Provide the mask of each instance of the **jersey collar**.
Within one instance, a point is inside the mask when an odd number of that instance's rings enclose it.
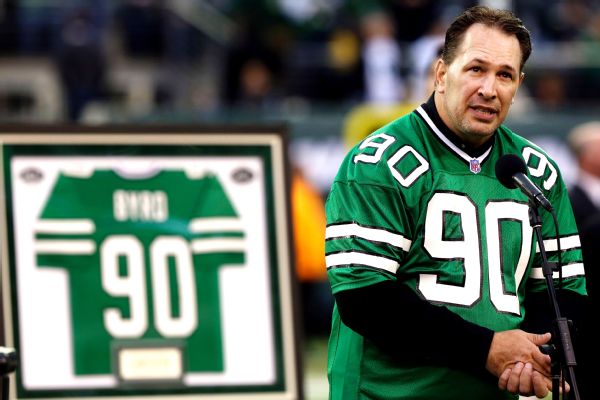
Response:
[[[489,155],[491,151],[495,138],[495,134],[483,144],[475,148],[461,139],[444,124],[435,106],[433,94],[426,102],[416,109],[417,113],[429,127],[435,136],[445,145],[460,158],[468,163],[472,172],[477,173],[480,171],[480,166]]]

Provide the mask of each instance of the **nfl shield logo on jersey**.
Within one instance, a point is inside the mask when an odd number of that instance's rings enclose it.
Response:
[[[479,160],[475,159],[471,159],[473,160],[470,160],[470,170],[471,172],[476,174],[480,172],[481,170]]]

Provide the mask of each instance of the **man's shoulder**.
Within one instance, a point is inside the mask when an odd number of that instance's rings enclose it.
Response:
[[[352,148],[348,153],[338,173],[337,181],[353,181],[390,187],[396,187],[399,174],[403,176],[409,175],[416,170],[418,172],[425,168],[428,164],[427,158],[429,145],[425,142],[432,139],[427,127],[415,113],[410,113],[378,129]]]
[[[522,135],[514,131],[505,125],[500,125],[497,131],[501,140],[510,142],[514,142],[517,145],[523,145],[532,144],[534,143],[527,139]]]
[[[552,161],[555,165],[555,162],[546,150],[540,145],[505,126],[501,125],[498,129],[499,139],[503,146],[518,152],[525,156],[526,155],[531,152],[543,155],[547,160]]]
[[[415,147],[423,147],[423,141],[428,139],[424,133],[428,130],[427,126],[415,112],[411,112],[398,118],[383,126],[373,132],[360,142],[353,148],[353,152],[361,152],[366,146],[384,142],[389,145],[394,144],[394,147],[401,147],[407,145]]]

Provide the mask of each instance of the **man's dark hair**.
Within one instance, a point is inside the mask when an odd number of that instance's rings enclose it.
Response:
[[[462,42],[465,32],[474,24],[479,23],[489,27],[496,28],[507,34],[515,36],[519,43],[521,51],[521,57],[520,70],[522,71],[525,64],[531,53],[532,49],[530,33],[519,18],[517,18],[511,11],[494,9],[483,6],[475,6],[466,10],[454,20],[446,32],[442,56],[443,61],[448,65],[455,59],[457,50]]]

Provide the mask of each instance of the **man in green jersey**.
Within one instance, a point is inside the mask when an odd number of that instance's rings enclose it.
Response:
[[[575,314],[586,297],[584,271],[579,238],[567,192],[558,167],[542,149],[502,125],[523,77],[523,67],[531,52],[530,33],[512,13],[478,6],[467,10],[452,23],[447,32],[442,56],[435,66],[435,91],[428,101],[413,112],[375,131],[350,151],[341,166],[327,200],[326,256],[328,276],[336,301],[329,347],[328,374],[331,400],[378,399],[511,399],[521,395],[546,396],[551,388],[550,359],[538,347],[549,342],[553,314],[542,269],[542,256],[529,219],[530,202],[522,191],[505,188],[495,176],[496,161],[503,155],[511,153],[522,157],[534,182],[553,205],[558,219],[558,244],[551,212],[539,209],[545,250],[550,262],[557,262],[561,252],[561,311],[577,323],[579,317]]]

